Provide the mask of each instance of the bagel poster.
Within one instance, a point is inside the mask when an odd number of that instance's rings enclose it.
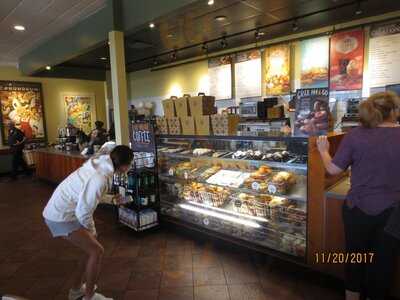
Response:
[[[41,83],[10,81],[0,81],[0,89],[1,123],[3,142],[4,144],[8,139],[8,125],[13,122],[17,128],[21,129],[29,140],[37,141],[46,140],[45,131],[43,105],[42,90]]]
[[[295,129],[295,136],[313,136],[326,134],[329,126],[329,88],[315,88],[313,89],[298,89],[296,93]]]

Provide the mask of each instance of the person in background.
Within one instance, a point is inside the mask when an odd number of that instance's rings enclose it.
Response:
[[[23,167],[22,168],[26,174],[30,173],[28,166],[24,158],[23,153],[24,145],[25,147],[26,138],[23,132],[17,128],[13,122],[9,123],[8,139],[8,143],[11,149],[12,155],[12,168],[11,179],[16,180],[17,178],[19,167]]]
[[[104,124],[104,123],[100,121],[96,121],[95,123],[95,127],[97,127],[90,133],[90,137],[89,148],[91,149],[91,153],[94,153],[94,146],[102,146],[107,140],[107,133],[106,129],[103,128]]]
[[[108,136],[110,141],[114,141],[115,139],[115,124],[113,123],[111,123],[108,133]]]
[[[57,187],[47,204],[43,212],[43,216],[48,227],[53,237],[61,237],[82,250],[87,254],[87,258],[86,263],[81,265],[74,280],[72,289],[69,292],[69,300],[75,300],[79,299],[83,296],[82,300],[113,300],[95,292],[101,264],[104,248],[98,241],[93,215],[98,204],[103,201],[106,197],[107,188],[112,180],[114,173],[126,173],[130,168],[133,157],[133,153],[129,147],[125,146],[116,146],[109,143],[106,146],[100,149],[99,153],[90,158],[84,165],[71,174],[62,182]],[[118,196],[113,200],[114,204],[121,203],[122,199]],[[83,279],[87,281],[83,285]]]
[[[370,299],[384,299],[390,284],[396,253],[393,249],[393,244],[384,229],[390,216],[400,199],[400,186],[398,178],[400,171],[400,127],[397,123],[397,118],[399,114],[400,102],[399,98],[393,93],[386,92],[375,94],[360,104],[359,110],[361,126],[352,130],[344,137],[334,158],[329,155],[329,143],[326,136],[319,137],[317,145],[326,169],[329,174],[336,175],[351,167],[351,187],[343,207],[343,217],[345,233],[346,250],[348,254],[366,253],[368,258],[372,252],[372,258],[360,264],[347,264],[345,269],[346,281],[346,300],[358,300],[363,292]]]

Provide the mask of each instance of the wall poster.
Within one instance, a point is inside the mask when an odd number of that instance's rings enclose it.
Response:
[[[328,79],[329,57],[329,37],[322,37],[301,41],[301,88],[321,88],[328,87]]]
[[[252,97],[261,96],[261,54],[259,50],[254,50],[252,51],[244,52],[236,54],[235,61],[235,97],[238,99],[245,97]]]
[[[400,83],[400,22],[383,25],[378,25],[371,28],[369,46],[369,84],[370,88],[379,87],[383,87],[387,85],[396,84]]]
[[[296,100],[295,123],[295,127],[294,134],[297,136],[310,136],[326,134],[329,128],[329,88],[316,88],[314,89],[298,89],[296,93],[297,100]]]
[[[83,130],[88,135],[94,127],[94,123],[96,120],[95,103],[94,94],[81,94],[67,93],[63,93],[62,97],[65,108],[66,118],[67,123],[73,124],[76,128]]]
[[[214,96],[216,100],[225,100],[232,99],[232,63],[232,56],[224,56],[222,57],[209,59],[208,64],[209,85],[210,89],[210,95]]]
[[[275,95],[290,94],[290,44],[284,44],[266,48],[264,53],[265,63],[265,83],[266,95]]]
[[[46,137],[44,116],[43,103],[42,88],[41,83],[14,81],[0,81],[0,98],[1,114],[0,114],[2,133],[3,143],[6,144],[8,140],[8,125],[12,122],[20,129],[22,130],[27,138],[33,141],[44,141]]]
[[[351,90],[358,90],[362,88],[364,53],[364,32],[361,28],[357,30],[337,33],[331,37],[330,58],[330,89],[338,91]]]

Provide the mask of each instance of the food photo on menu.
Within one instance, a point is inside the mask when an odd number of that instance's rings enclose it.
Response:
[[[295,116],[296,120],[295,125],[295,136],[310,136],[326,134],[329,126],[329,92],[327,88],[317,88],[315,89],[298,89],[296,95],[297,99]]]
[[[360,29],[355,31],[337,33],[333,35],[331,39],[330,56],[330,89],[340,91],[362,89],[364,52],[364,31]]]

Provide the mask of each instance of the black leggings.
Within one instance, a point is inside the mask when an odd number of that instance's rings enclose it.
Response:
[[[372,261],[359,264],[346,264],[345,272],[346,280],[346,289],[355,292],[359,292],[366,295],[371,299],[384,299],[393,280],[393,275],[395,258],[397,254],[397,247],[398,241],[390,235],[384,232],[384,228],[393,210],[392,208],[387,209],[377,216],[367,215],[357,207],[349,208],[345,203],[343,206],[343,215],[346,245],[346,251],[349,253],[374,253]]]

